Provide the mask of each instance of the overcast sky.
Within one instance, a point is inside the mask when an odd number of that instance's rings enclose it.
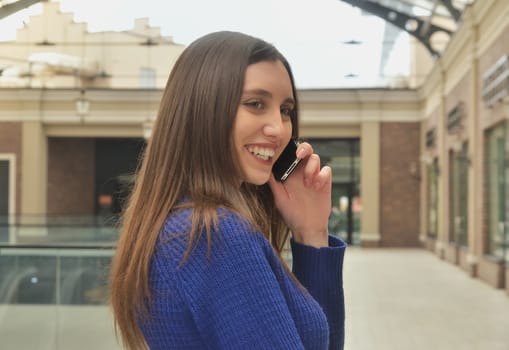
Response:
[[[172,36],[176,42],[186,44],[207,33],[219,30],[231,30],[244,32],[264,39],[276,45],[288,59],[293,68],[298,88],[316,88],[350,86],[369,86],[377,83],[384,28],[384,21],[372,16],[363,16],[359,9],[350,6],[339,0],[195,0],[61,0],[61,11],[74,13],[74,19],[78,22],[86,22],[90,32],[109,30],[125,30],[133,28],[134,18],[148,17],[150,25],[160,27],[162,34]],[[15,30],[21,26],[23,21],[27,22],[30,14],[40,13],[40,3],[28,9],[0,20],[0,40],[12,40],[15,36]],[[401,61],[395,65],[398,69],[405,70],[405,54],[403,50],[399,55]],[[360,40],[362,45],[345,45],[344,41]],[[352,73],[358,77],[348,78]]]

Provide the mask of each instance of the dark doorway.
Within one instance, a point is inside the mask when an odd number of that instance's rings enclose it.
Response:
[[[106,139],[97,138],[95,147],[96,175],[96,204],[95,209],[96,215],[107,217],[116,217],[122,210],[124,202],[129,195],[132,184],[134,181],[134,176],[141,158],[146,142],[142,139]]]
[[[9,202],[10,191],[9,190],[9,182],[10,164],[8,160],[0,160],[0,242],[8,240],[8,229]]]
[[[351,245],[360,244],[360,222],[362,211],[361,195],[359,190],[360,174],[360,143],[358,138],[351,138],[349,139],[311,139],[310,142],[313,146],[315,152],[320,155],[322,165],[329,165],[332,169],[333,177],[331,201],[332,201],[332,208],[329,220],[329,232],[340,237]]]
[[[9,211],[9,160],[0,160],[0,218],[4,218],[8,215]]]
[[[349,183],[345,184],[333,184],[332,189],[332,210],[329,219],[329,232],[334,235],[337,235],[350,244],[359,244],[359,223],[360,219],[359,214],[359,198],[358,187],[353,183]]]

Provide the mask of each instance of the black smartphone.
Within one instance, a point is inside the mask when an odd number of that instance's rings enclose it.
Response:
[[[284,182],[293,171],[295,170],[301,159],[296,157],[297,143],[293,138],[289,142],[273,166],[272,171],[276,180],[282,182]]]

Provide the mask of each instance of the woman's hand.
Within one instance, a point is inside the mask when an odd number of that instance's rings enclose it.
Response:
[[[331,209],[331,199],[332,173],[330,167],[326,166],[321,169],[319,156],[313,153],[312,146],[308,143],[301,143],[298,148],[296,154],[302,160],[295,171],[283,183],[276,181],[272,174],[269,180],[269,185],[273,193],[276,206],[291,230],[295,241],[318,248],[328,246],[328,219]]]

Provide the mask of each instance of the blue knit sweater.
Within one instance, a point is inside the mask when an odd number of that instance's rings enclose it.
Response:
[[[334,237],[329,237],[329,247],[319,249],[291,242],[293,257],[293,272],[305,289],[295,283],[282,266],[269,242],[236,214],[221,210],[218,230],[213,232],[211,251],[207,256],[207,240],[204,233],[199,239],[190,257],[182,265],[181,260],[187,246],[191,209],[179,211],[170,215],[160,235],[150,267],[149,278],[152,295],[149,317],[139,317],[139,324],[151,350],[165,349],[343,349],[344,339],[344,303],[342,283],[342,265],[346,243]]]

